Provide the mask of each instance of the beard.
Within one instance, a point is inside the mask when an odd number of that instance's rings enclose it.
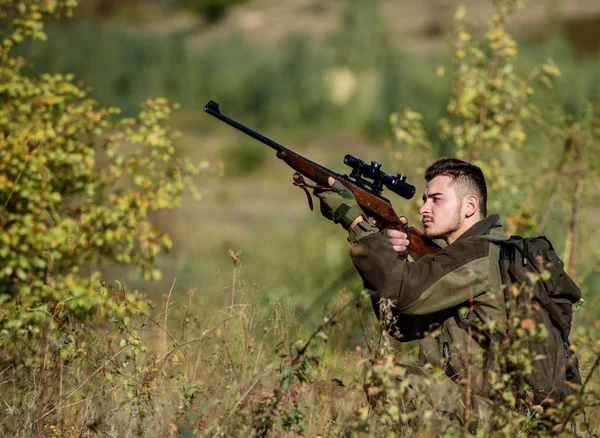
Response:
[[[461,206],[460,203],[457,208],[452,217],[444,228],[440,230],[424,230],[423,235],[430,239],[444,239],[456,231],[462,226]]]

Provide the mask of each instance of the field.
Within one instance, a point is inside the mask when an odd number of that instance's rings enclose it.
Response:
[[[142,9],[132,3],[98,22],[88,17],[56,21],[45,14],[28,18],[35,23],[45,17],[48,40],[6,43],[1,64],[9,85],[1,87],[0,211],[0,305],[0,405],[0,436],[481,436],[594,436],[600,432],[597,398],[600,388],[599,235],[595,221],[600,212],[598,144],[600,134],[598,6],[592,1],[533,3],[508,16],[495,35],[486,24],[499,2],[466,2],[466,19],[460,19],[455,3],[377,1],[374,6],[351,0],[323,4],[299,0],[286,2],[252,1],[233,6],[221,21],[212,23],[181,9],[165,9],[155,2]],[[506,424],[473,428],[440,415],[423,394],[406,405],[407,369],[417,363],[418,344],[396,342],[381,329],[350,260],[346,232],[307,207],[306,195],[292,184],[292,170],[276,158],[274,151],[206,115],[201,108],[212,98],[220,103],[222,112],[305,156],[340,173],[348,173],[342,160],[346,154],[383,163],[383,171],[406,174],[418,193],[412,201],[392,197],[393,206],[418,228],[424,166],[441,156],[458,156],[477,162],[488,176],[491,208],[511,233],[548,235],[582,290],[584,301],[577,307],[571,339],[585,384],[559,412],[554,427],[541,427],[532,413],[498,410]],[[443,374],[433,369],[424,391],[442,392]],[[365,382],[379,388],[368,400]],[[118,115],[103,108],[111,106],[123,109]],[[480,121],[484,106],[490,123]],[[45,72],[74,76],[44,77]],[[23,66],[10,60],[25,56]],[[485,61],[477,62],[476,45]]]

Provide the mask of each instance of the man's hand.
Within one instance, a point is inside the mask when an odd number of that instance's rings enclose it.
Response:
[[[335,223],[340,223],[345,229],[349,229],[359,221],[362,217],[362,213],[351,191],[346,188],[343,184],[331,177],[327,180],[332,189],[331,191],[321,191],[315,190],[313,194],[320,199],[320,207],[322,215]]]
[[[320,209],[324,217],[337,223],[341,223],[344,228],[350,230],[358,223],[364,220],[360,209],[354,197],[350,191],[338,181],[331,177],[328,180],[328,184],[332,187],[332,191],[321,191],[315,190],[313,194],[320,199]],[[408,248],[409,244],[408,235],[404,232],[396,230],[387,230],[387,236],[394,250],[398,252],[403,252]],[[405,226],[407,223],[407,219],[401,216],[400,220]]]
[[[409,244],[408,236],[405,232],[397,230],[387,230],[387,234],[388,238],[391,243],[394,250],[398,252],[404,252],[408,248]],[[401,217],[400,220],[405,226],[407,224],[407,220],[405,217]]]

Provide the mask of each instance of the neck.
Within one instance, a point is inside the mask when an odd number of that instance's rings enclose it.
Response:
[[[456,230],[445,237],[444,240],[448,246],[449,245],[458,239],[461,235],[478,222],[483,218],[479,215],[475,215],[465,219],[460,227]]]

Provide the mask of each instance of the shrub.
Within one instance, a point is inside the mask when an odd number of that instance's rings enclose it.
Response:
[[[464,9],[459,10],[451,68],[439,67],[438,72],[443,76],[447,70],[452,76],[452,95],[448,102],[446,115],[438,121],[439,132],[431,134],[423,126],[424,115],[407,108],[402,114],[394,113],[391,118],[402,153],[399,157],[406,157],[421,169],[437,157],[450,155],[470,161],[482,168],[488,182],[489,200],[488,211],[498,212],[507,218],[507,234],[527,234],[547,232],[549,215],[560,225],[552,227],[549,236],[563,252],[571,276],[576,277],[576,260],[579,252],[580,210],[589,213],[591,217],[597,194],[592,186],[598,182],[599,166],[596,149],[600,105],[591,94],[585,104],[578,105],[582,110],[576,111],[557,96],[557,85],[560,81],[561,72],[556,63],[549,59],[528,69],[518,62],[519,46],[505,27],[507,19],[506,5],[513,1],[498,2],[498,11],[489,21],[487,31],[481,40],[474,38],[464,16]],[[595,261],[585,262],[584,270],[591,269]]]
[[[89,97],[81,84],[76,83],[72,75],[44,74],[28,77],[21,73],[27,60],[13,54],[13,48],[26,40],[45,40],[44,19],[52,15],[70,15],[76,2],[71,0],[19,2],[1,1],[0,17],[4,31],[0,54],[0,263],[1,345],[4,350],[9,341],[17,345],[21,336],[39,335],[44,323],[53,328],[62,326],[64,314],[79,320],[97,309],[100,313],[113,308],[121,317],[131,311],[119,305],[119,299],[136,299],[129,293],[119,298],[104,296],[95,287],[100,282],[99,266],[114,264],[133,264],[146,279],[158,278],[160,273],[155,264],[155,257],[172,246],[168,235],[155,229],[150,220],[152,211],[177,207],[185,190],[195,190],[191,178],[200,170],[188,160],[177,156],[174,144],[177,133],[166,124],[174,107],[164,99],[147,99],[136,118],[119,118],[117,108],[105,108]]]

